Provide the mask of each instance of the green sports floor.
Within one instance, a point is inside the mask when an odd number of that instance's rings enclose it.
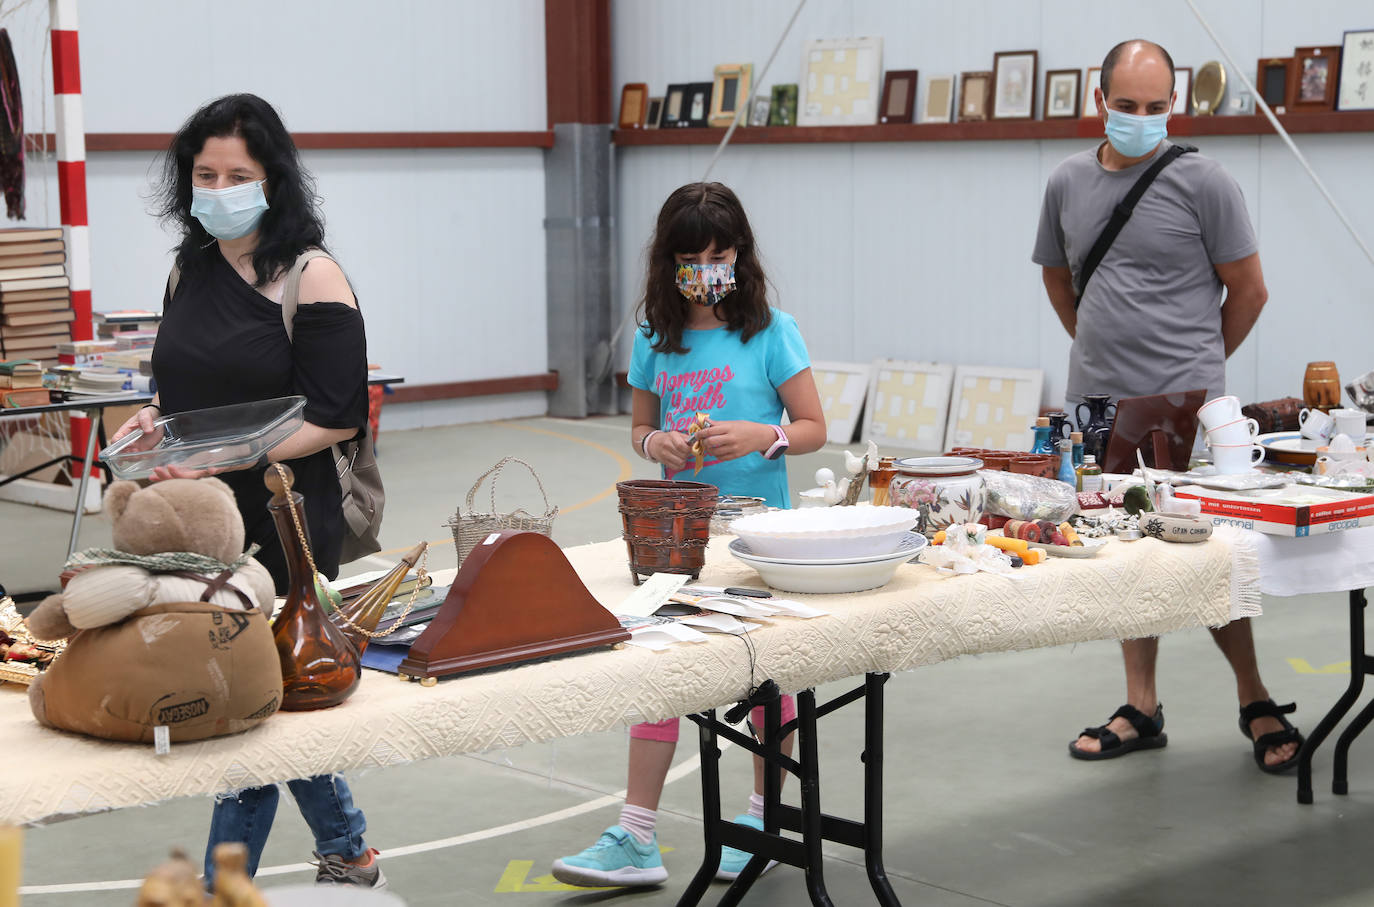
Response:
[[[1111,642],[959,659],[894,677],[888,686],[885,857],[889,877],[903,904],[935,907],[1149,905],[1374,905],[1374,739],[1355,744],[1348,797],[1330,794],[1330,743],[1316,758],[1316,803],[1297,805],[1294,776],[1263,776],[1238,730],[1233,679],[1206,631],[1172,634],[1161,647],[1159,682],[1170,746],[1096,764],[1070,760],[1065,747],[1083,726],[1102,723],[1124,698],[1119,649]],[[349,778],[393,892],[410,905],[674,905],[701,857],[700,792],[694,735],[686,731],[660,812],[659,836],[671,877],[659,889],[579,890],[560,885],[547,874],[553,859],[582,849],[618,817],[618,792],[624,788],[626,729],[543,744],[378,770]],[[619,535],[614,482],[652,475],[653,467],[630,454],[628,417],[576,421],[542,418],[412,431],[387,431],[384,413],[379,455],[389,496],[382,542],[393,557],[421,539],[435,542],[430,568],[454,565],[452,539],[444,525],[478,475],[507,453],[528,459],[560,509],[554,538],[566,547]],[[199,856],[209,819],[211,800],[195,798],[79,818],[28,830],[25,841],[24,907],[132,905],[138,880],[175,845]],[[1308,731],[1348,682],[1345,596],[1266,599],[1255,632],[1264,677],[1277,701],[1298,700],[1298,727]],[[5,551],[0,583],[19,593],[53,586],[71,528],[68,514],[0,502]],[[862,709],[849,708],[823,720],[821,799],[828,813],[860,817]],[[311,838],[289,798],[284,798],[258,880],[262,887],[308,883]],[[859,852],[827,844],[824,874],[836,905],[873,904]],[[745,901],[751,905],[807,904],[802,874],[784,865],[763,876]],[[722,761],[725,814],[744,811],[750,784],[749,762],[737,749]],[[497,507],[539,509],[538,491],[513,468],[502,478]],[[842,467],[838,448],[789,460],[793,489],[807,487],[817,466]],[[97,515],[83,524],[81,547],[109,543],[109,526]],[[725,888],[717,883],[703,903],[716,903]],[[849,688],[845,684],[819,690],[823,698]],[[6,760],[32,758],[2,748]],[[368,682],[395,682],[371,673]],[[784,793],[795,803],[795,782]]]

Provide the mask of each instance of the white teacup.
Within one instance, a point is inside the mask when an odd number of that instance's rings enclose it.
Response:
[[[1330,410],[1330,415],[1335,422],[1332,435],[1343,433],[1347,435],[1359,444],[1365,436],[1366,428],[1366,413],[1362,410],[1343,408]]]
[[[1205,403],[1198,409],[1198,416],[1204,428],[1208,431],[1242,418],[1241,405],[1238,398],[1231,395],[1214,398]]]
[[[1257,421],[1252,418],[1234,420],[1210,430],[1206,434],[1206,444],[1241,445],[1254,442],[1259,433],[1259,426]]]
[[[1214,466],[1219,474],[1239,474],[1248,472],[1263,459],[1265,454],[1262,445],[1252,444],[1213,444],[1209,446]]]
[[[1316,441],[1328,441],[1334,433],[1335,421],[1331,416],[1321,410],[1304,408],[1299,413],[1300,432],[1303,437]]]

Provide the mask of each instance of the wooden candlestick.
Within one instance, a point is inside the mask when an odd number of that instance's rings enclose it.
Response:
[[[508,530],[492,534],[475,546],[464,560],[443,604],[424,632],[416,640],[399,666],[399,674],[413,678],[431,678],[616,643],[630,638],[617,619],[590,594],[556,544],[543,534]]]

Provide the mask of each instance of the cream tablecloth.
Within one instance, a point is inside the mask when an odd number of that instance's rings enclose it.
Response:
[[[599,731],[645,720],[656,720],[733,703],[751,686],[747,645],[737,636],[714,636],[708,643],[679,645],[661,653],[630,646],[444,681],[428,688],[368,670],[357,693],[341,706],[325,711],[280,714],[241,735],[175,746],[169,756],[155,756],[152,747],[110,743],[43,729],[33,720],[21,687],[0,687],[0,739],[8,756],[0,773],[0,822],[20,823],[281,781],[325,772],[377,767]],[[778,619],[749,635],[757,652],[756,679],[771,677],[787,692],[874,671],[902,671],[967,654],[1162,634],[1180,628],[1223,625],[1235,616],[1258,615],[1258,571],[1253,545],[1240,532],[1220,532],[1207,544],[1183,545],[1150,540],[1111,544],[1092,560],[1054,559],[1006,578],[997,576],[942,577],[929,567],[905,564],[883,589],[846,596],[797,596],[831,613],[811,620]],[[568,556],[593,595],[612,608],[632,590],[623,543],[616,541],[568,549]],[[722,538],[713,539],[701,581],[718,585],[759,584],[758,575],[729,556]]]

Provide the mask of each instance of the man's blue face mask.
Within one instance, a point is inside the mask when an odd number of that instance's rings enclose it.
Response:
[[[1127,158],[1142,157],[1156,148],[1168,136],[1167,127],[1168,113],[1141,116],[1129,114],[1109,108],[1107,112],[1106,135],[1113,148]]]

